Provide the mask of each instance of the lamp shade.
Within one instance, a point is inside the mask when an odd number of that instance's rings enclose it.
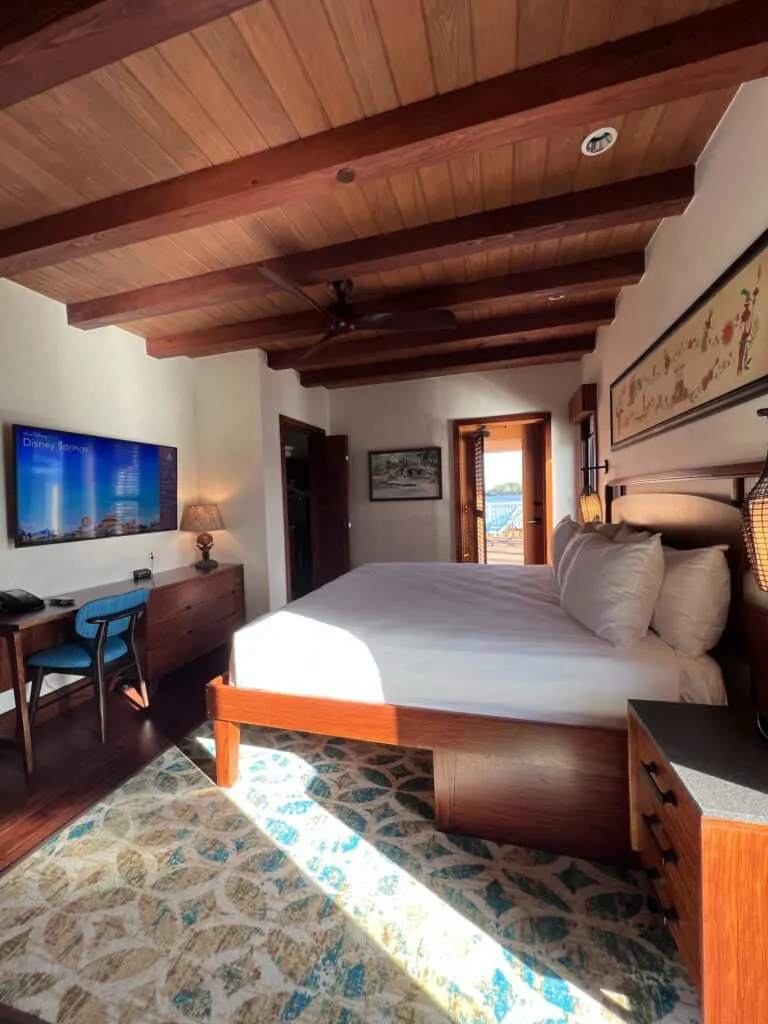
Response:
[[[224,529],[219,509],[216,504],[190,504],[185,506],[182,516],[180,530],[198,533],[209,532]]]
[[[742,507],[742,521],[744,538],[753,574],[760,589],[768,592],[768,460],[761,476],[753,489],[746,498]]]
[[[602,508],[600,498],[598,494],[593,492],[589,492],[580,494],[579,503],[580,516],[583,523],[601,522],[602,518]]]

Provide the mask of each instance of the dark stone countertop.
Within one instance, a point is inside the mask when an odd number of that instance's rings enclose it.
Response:
[[[755,709],[721,707],[683,703],[633,700],[630,705],[664,757],[676,772],[688,792],[704,816],[748,823],[768,825],[768,742],[757,730]]]

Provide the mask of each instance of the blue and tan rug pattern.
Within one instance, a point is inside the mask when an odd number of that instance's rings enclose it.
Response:
[[[240,781],[230,795],[216,789],[209,777],[212,742],[206,728],[160,757],[0,879],[0,1001],[62,1024],[160,1024],[164,1022],[343,1024],[645,1024],[700,1024],[696,999],[667,935],[652,922],[636,876],[592,863],[435,832],[432,821],[430,756],[422,752],[266,730],[244,729]]]

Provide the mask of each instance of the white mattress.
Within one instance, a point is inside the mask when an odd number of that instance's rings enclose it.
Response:
[[[722,676],[711,658],[682,658],[654,634],[629,649],[617,649],[598,638],[562,611],[552,570],[546,566],[494,566],[432,563],[398,564],[367,564],[279,611],[256,620],[235,633],[234,674],[238,687],[342,700],[403,705],[546,722],[624,727],[627,698],[724,703]]]

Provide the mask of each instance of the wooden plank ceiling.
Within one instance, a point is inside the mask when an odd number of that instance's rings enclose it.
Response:
[[[140,0],[54,0],[36,6],[35,21],[0,16],[0,273],[68,305],[69,322],[85,329],[116,323],[145,338],[151,356],[198,356],[261,347],[274,368],[298,368],[305,385],[328,387],[580,358],[592,348],[597,328],[611,321],[617,293],[643,275],[643,250],[662,217],[682,214],[694,191],[693,166],[741,82],[768,74],[768,5],[759,0],[401,0],[165,0],[148,6]],[[457,330],[345,336],[308,355],[324,328],[322,316],[260,271],[264,262],[327,307],[329,282],[350,277],[356,312],[453,308],[459,323]],[[618,143],[602,157],[584,157],[579,146],[587,132],[610,124],[619,130]]]

